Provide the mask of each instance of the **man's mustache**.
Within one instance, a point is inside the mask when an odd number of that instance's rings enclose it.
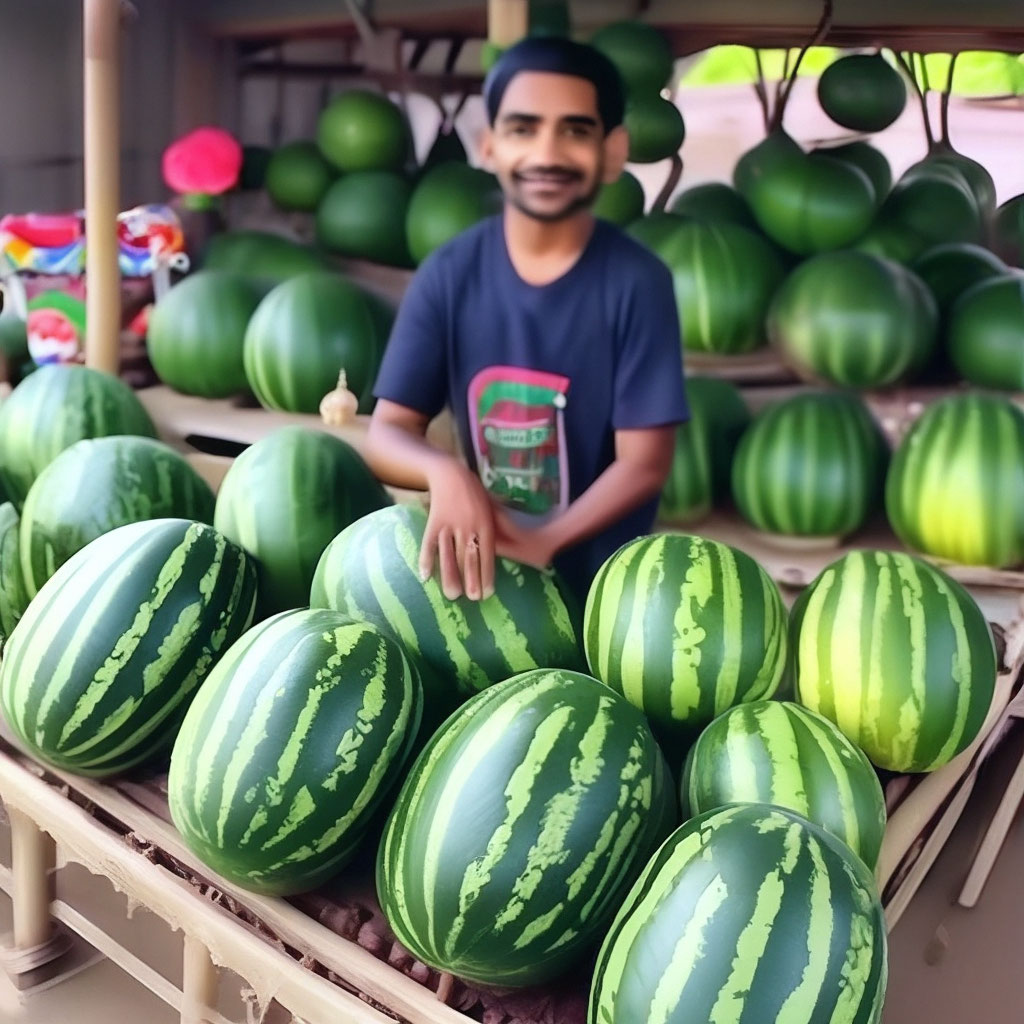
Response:
[[[576,169],[554,166],[532,168],[524,171],[514,172],[513,177],[520,181],[541,181],[545,180],[576,181],[583,179],[583,174]]]

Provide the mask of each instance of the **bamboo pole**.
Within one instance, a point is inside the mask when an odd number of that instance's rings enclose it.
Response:
[[[216,1008],[218,990],[219,972],[212,960],[208,949],[200,940],[186,933],[184,941],[183,982],[183,999],[181,1011],[181,1024],[209,1024],[212,1011]]]
[[[119,210],[120,112],[120,4],[119,0],[84,0],[85,196],[87,252],[86,256],[87,294],[85,355],[87,366],[117,374],[119,366],[119,339],[121,315],[121,298],[116,229]]]
[[[516,42],[527,34],[529,22],[528,0],[488,0],[488,33],[489,41],[497,46],[506,47]]]
[[[50,906],[52,898],[50,871],[55,862],[55,844],[51,836],[40,829],[32,819],[18,810],[9,808],[11,829],[13,892],[13,927],[15,948],[21,950],[35,949],[47,943],[51,934]]]

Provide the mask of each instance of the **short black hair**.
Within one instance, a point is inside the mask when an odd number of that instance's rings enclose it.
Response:
[[[602,52],[591,46],[560,37],[526,37],[504,52],[489,72],[484,82],[483,91],[489,122],[493,127],[502,100],[509,85],[515,76],[524,72],[544,72],[562,74],[583,79],[594,85],[597,95],[599,116],[606,134],[623,123],[625,112],[625,90],[622,79],[616,67]]]

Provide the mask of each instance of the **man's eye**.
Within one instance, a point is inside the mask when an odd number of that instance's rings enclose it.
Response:
[[[567,134],[574,139],[588,139],[591,135],[591,129],[586,126],[580,125],[571,125],[567,127]]]
[[[531,129],[528,125],[521,124],[509,126],[508,131],[510,135],[523,137],[531,134]]]

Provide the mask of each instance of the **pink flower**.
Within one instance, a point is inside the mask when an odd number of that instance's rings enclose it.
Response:
[[[205,126],[192,131],[171,144],[164,152],[162,166],[164,180],[171,189],[182,194],[204,193],[210,195],[219,195],[235,186],[241,169],[243,156],[242,148],[230,133],[215,127]]]

